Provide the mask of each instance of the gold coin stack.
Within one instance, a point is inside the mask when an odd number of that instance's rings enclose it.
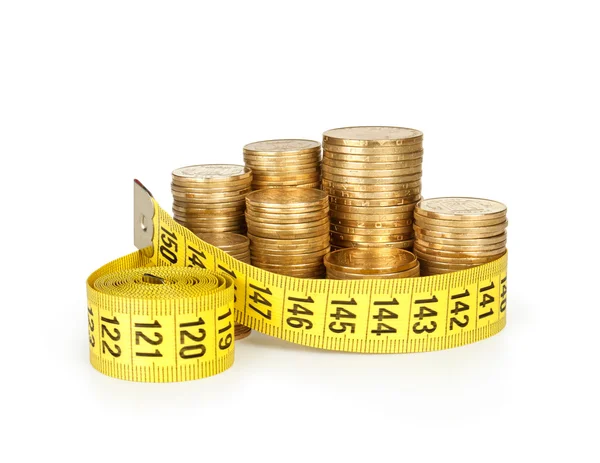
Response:
[[[196,234],[199,238],[208,243],[219,248],[234,258],[245,263],[250,264],[250,260],[249,239],[245,236],[233,233],[226,232],[224,233],[206,233]],[[251,333],[251,329],[239,323],[235,323],[234,330],[235,340],[240,340],[246,338]]]
[[[288,187],[258,190],[246,195],[246,217],[252,264],[257,267],[283,275],[305,278],[320,278],[324,276],[323,256],[329,252],[329,227],[327,194],[317,189]]]
[[[323,134],[322,189],[330,195],[331,243],[338,248],[357,247],[383,247],[410,248],[413,244],[412,216],[415,205],[420,199],[423,150],[423,133],[417,130],[397,127],[352,127],[329,130]]]
[[[326,255],[324,261],[328,279],[344,280],[353,279],[387,279],[415,277],[419,276],[419,263],[416,256],[408,251],[391,247],[382,247],[380,248],[350,248],[337,250]]]
[[[427,275],[439,274],[462,270],[483,264],[499,258],[506,252],[507,227],[506,208],[504,204],[492,200],[473,198],[447,197],[423,200],[418,203],[414,212],[414,228],[416,236],[414,251],[420,261],[422,274]]]
[[[315,141],[299,139],[280,139],[256,142],[246,145],[243,150],[245,163],[253,172],[252,190],[257,190],[267,188],[291,187],[320,188],[321,168],[321,145]]]
[[[184,167],[173,171],[171,188],[174,199],[173,206],[174,220],[196,233],[212,233],[223,232],[246,233],[246,228],[244,215],[245,207],[245,195],[251,191],[252,173],[250,169],[244,166],[224,164],[209,164]]]

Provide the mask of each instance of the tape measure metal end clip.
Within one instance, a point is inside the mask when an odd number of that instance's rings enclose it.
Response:
[[[134,245],[145,253],[150,258],[153,253],[153,242],[152,242],[154,231],[153,216],[154,218],[154,207],[152,199],[152,195],[146,187],[138,180],[134,178]]]

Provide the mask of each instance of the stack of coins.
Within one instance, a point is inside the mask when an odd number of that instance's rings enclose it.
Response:
[[[506,252],[507,224],[505,204],[490,200],[473,198],[448,197],[423,200],[415,207],[414,226],[416,236],[414,251],[420,261],[423,275],[441,274],[469,268],[492,261],[502,256]]]
[[[252,174],[250,169],[239,165],[217,164],[199,165],[180,168],[173,171],[171,188],[174,199],[173,206],[174,220],[196,233],[211,233],[224,232],[245,233],[246,229],[244,216],[245,206],[245,195],[251,191]]]
[[[279,274],[303,278],[319,278],[324,276],[323,256],[329,252],[329,235],[328,202],[327,194],[317,189],[287,187],[289,188],[267,189],[252,192],[246,198],[247,207],[246,217],[252,265]]]
[[[252,189],[257,190],[265,188],[293,187],[320,188],[321,164],[321,145],[316,141],[297,139],[280,139],[263,141],[252,143],[245,146],[243,152],[246,166],[252,169],[253,173]]]
[[[399,248],[410,248],[413,243],[412,217],[415,204],[420,200],[423,150],[423,134],[418,130],[396,127],[350,127],[330,130],[323,134],[322,189],[330,195],[331,241],[337,248],[354,247],[376,247],[389,246]]]
[[[386,279],[415,277],[419,276],[419,263],[416,256],[408,251],[391,247],[383,247],[381,248],[353,248],[337,250],[326,255],[324,261],[328,279],[344,280],[349,279]]]
[[[204,241],[212,245],[217,247],[236,259],[248,264],[250,263],[249,239],[245,236],[233,233],[229,233],[206,233],[198,234],[197,236]],[[235,323],[234,330],[235,339],[240,340],[245,338],[251,333],[251,329],[239,323]]]

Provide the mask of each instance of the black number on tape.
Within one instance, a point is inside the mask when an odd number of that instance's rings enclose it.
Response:
[[[178,260],[176,254],[178,250],[177,237],[173,232],[167,230],[163,227],[160,228],[162,232],[160,236],[161,244],[159,248],[159,251],[162,257],[164,258],[172,264],[176,264]]]
[[[198,328],[196,336],[189,331],[182,328],[187,328],[198,327],[205,324],[204,320],[199,317],[198,321],[183,323],[179,324],[180,332],[180,344],[186,344],[187,340],[191,340],[197,344],[182,347],[179,352],[180,359],[193,359],[202,357],[206,352],[206,347],[202,343],[206,337],[206,331],[202,328]]]
[[[102,339],[102,353],[104,354],[108,351],[109,354],[116,358],[121,356],[121,348],[117,343],[120,339],[121,335],[119,330],[117,328],[113,328],[112,334],[106,324],[118,325],[120,324],[116,316],[111,319],[105,317],[101,317],[101,337],[103,338],[107,336],[114,342],[112,348],[111,347],[106,340]]]
[[[163,337],[161,333],[156,331],[152,334],[155,339],[151,339],[150,336],[141,331],[135,331],[135,339],[136,345],[140,345],[142,341],[154,346],[160,345],[163,341]],[[138,357],[162,357],[162,353],[157,349],[155,349],[154,352],[137,352],[134,354]],[[135,328],[155,328],[160,329],[161,327],[160,323],[157,320],[152,323],[135,323]]]
[[[298,317],[299,314],[305,317],[313,316],[314,312],[304,306],[315,302],[310,295],[306,298],[288,297],[288,301],[293,302],[293,307],[287,309],[287,312],[294,315],[287,318],[286,322],[290,327],[299,329],[302,328],[308,330],[312,329],[313,325],[312,321],[307,318]]]
[[[349,301],[337,300],[331,301],[331,304],[336,306],[336,313],[330,313],[329,316],[338,320],[330,323],[328,327],[330,331],[339,334],[346,332],[348,328],[351,333],[355,333],[356,324],[352,322],[340,322],[339,319],[356,319],[356,314],[341,306],[356,306],[357,302],[353,297]]]

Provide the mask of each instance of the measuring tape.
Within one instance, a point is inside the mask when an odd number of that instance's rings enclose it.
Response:
[[[318,348],[350,352],[377,353],[398,353],[421,352],[451,348],[482,340],[501,331],[506,323],[507,287],[507,256],[475,268],[447,274],[415,278],[375,280],[309,280],[278,275],[238,261],[219,249],[203,241],[171,218],[137,180],[134,185],[134,240],[139,251],[111,262],[94,272],[87,280],[88,306],[88,328],[91,364],[99,371],[113,377],[134,381],[165,382],[198,379],[222,372],[234,364],[234,322],[241,323],[257,331],[295,343]]]

